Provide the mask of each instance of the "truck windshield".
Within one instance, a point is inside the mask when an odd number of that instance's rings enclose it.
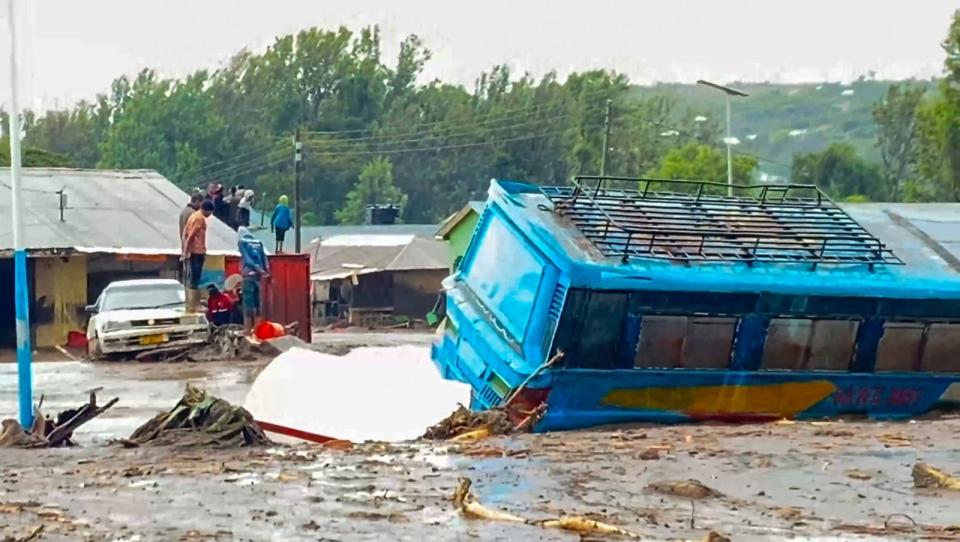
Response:
[[[177,284],[163,284],[159,285],[145,285],[113,287],[105,291],[101,311],[125,310],[183,306],[185,302],[185,293],[183,287]]]

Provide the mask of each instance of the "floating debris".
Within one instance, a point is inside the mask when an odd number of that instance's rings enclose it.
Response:
[[[44,416],[41,411],[43,400],[42,396],[39,404],[34,410],[34,423],[28,432],[16,420],[6,419],[0,422],[0,448],[42,448],[74,445],[72,438],[74,431],[86,423],[95,418],[113,406],[120,399],[116,398],[101,406],[97,404],[96,392],[101,388],[97,388],[88,392],[89,398],[87,403],[75,409],[68,409],[58,413],[55,419]]]
[[[667,481],[655,482],[648,485],[647,489],[657,493],[690,499],[701,499],[723,497],[722,493],[705,485],[699,481],[694,479],[690,479],[685,481]]]
[[[184,396],[170,411],[159,414],[141,426],[127,439],[120,441],[124,446],[131,447],[150,444],[158,445],[232,447],[267,445],[271,443],[249,412],[242,407],[237,407],[222,399],[209,395],[203,390],[187,384]]]
[[[915,488],[933,488],[955,490],[960,490],[960,478],[951,476],[940,470],[925,463],[916,463],[912,470],[912,476]]]

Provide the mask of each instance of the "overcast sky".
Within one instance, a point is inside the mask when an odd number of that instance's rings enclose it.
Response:
[[[263,49],[275,36],[311,26],[329,27],[380,24],[385,41],[384,53],[393,59],[400,39],[411,32],[420,35],[434,54],[425,76],[470,84],[480,72],[500,62],[537,75],[552,70],[562,73],[605,66],[626,73],[634,82],[715,80],[786,81],[848,80],[873,70],[882,78],[929,77],[940,73],[944,54],[940,47],[958,0],[541,0],[487,0],[480,2],[442,0],[17,0],[23,76],[23,105],[40,109],[61,106],[106,90],[113,78],[151,66],[164,75],[181,75],[199,68],[214,68],[240,48]],[[0,99],[6,104],[9,93],[7,0],[1,0],[4,22],[0,38]]]

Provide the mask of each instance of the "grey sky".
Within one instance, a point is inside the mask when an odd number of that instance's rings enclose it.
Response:
[[[213,68],[243,46],[262,50],[275,36],[315,25],[328,28],[380,24],[385,40],[384,53],[392,58],[403,35],[418,33],[434,53],[426,76],[470,84],[481,71],[501,62],[537,75],[553,69],[561,73],[605,66],[626,73],[634,82],[715,80],[788,81],[847,80],[874,69],[880,77],[928,77],[940,73],[943,57],[940,45],[958,0],[561,0],[545,1],[357,0],[18,0],[24,80],[22,86],[25,107],[44,108],[62,106],[106,90],[113,78],[151,66],[165,75],[180,75],[201,67]],[[9,91],[7,56],[6,0],[1,0],[4,22],[0,38],[0,98],[6,104]]]

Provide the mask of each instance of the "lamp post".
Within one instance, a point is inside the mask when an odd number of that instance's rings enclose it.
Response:
[[[732,152],[732,146],[734,143],[734,139],[732,135],[731,116],[731,97],[735,96],[740,97],[748,97],[748,94],[738,90],[703,80],[698,80],[697,84],[703,85],[724,92],[726,103],[726,129],[727,135],[725,139],[727,150],[727,173],[728,197],[733,196]]]
[[[14,287],[17,348],[17,361],[19,412],[20,423],[27,431],[32,425],[33,412],[32,397],[32,351],[30,342],[29,309],[29,294],[28,290],[26,252],[23,240],[23,226],[21,218],[21,184],[20,114],[18,98],[18,68],[16,26],[14,0],[8,0],[8,11],[11,46],[10,51],[10,72],[11,98],[9,119],[11,202],[14,257]]]

